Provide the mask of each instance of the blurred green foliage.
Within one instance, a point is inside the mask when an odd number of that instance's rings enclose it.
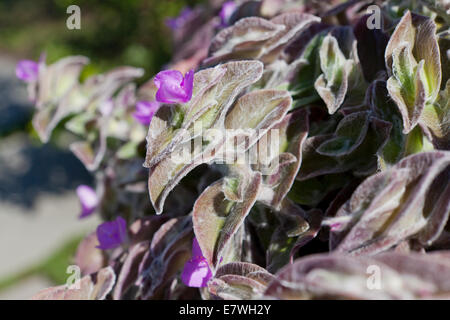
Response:
[[[47,61],[51,62],[68,55],[85,55],[91,59],[91,64],[88,69],[88,73],[102,72],[116,66],[125,65],[140,67],[146,69],[146,79],[159,71],[162,66],[170,60],[171,52],[171,33],[164,23],[167,17],[177,16],[183,7],[188,6],[192,7],[203,1],[199,0],[44,0],[36,1],[30,0],[1,0],[0,5],[0,51],[20,58],[37,59],[44,50],[47,54]],[[68,5],[77,4],[81,10],[81,30],[69,30],[66,26],[66,19],[70,16],[66,12]]]

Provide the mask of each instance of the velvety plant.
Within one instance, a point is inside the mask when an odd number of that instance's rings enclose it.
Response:
[[[179,17],[168,17],[167,24],[173,32],[173,59],[167,67],[138,86],[135,81],[145,76],[141,68],[121,67],[80,81],[80,73],[89,62],[86,57],[71,56],[48,65],[44,54],[37,62],[22,60],[17,66],[17,76],[27,84],[30,99],[36,105],[32,124],[42,142],[48,142],[55,127],[62,125],[76,137],[68,147],[95,177],[95,186],[80,186],[77,190],[81,206],[80,219],[96,213],[105,221],[81,242],[74,260],[82,271],[81,290],[60,286],[40,291],[35,299],[307,299],[328,298],[351,299],[409,299],[450,297],[450,17],[450,7],[445,0],[427,1],[283,1],[216,1],[182,11]],[[370,290],[367,271],[374,266],[381,272],[380,290]]]

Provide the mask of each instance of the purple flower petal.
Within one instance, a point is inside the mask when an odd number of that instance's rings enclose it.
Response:
[[[117,248],[123,243],[127,241],[127,229],[126,222],[120,215],[117,219],[109,222],[105,222],[99,225],[96,232],[99,243],[99,247],[98,245],[97,248],[104,250]]]
[[[82,209],[79,218],[84,218],[90,215],[94,212],[98,205],[99,201],[96,192],[90,187],[86,185],[81,185],[77,187],[76,192],[78,196]]]
[[[208,280],[212,277],[212,273],[205,258],[202,254],[199,244],[195,237],[192,244],[192,258],[186,262],[181,277],[184,284],[190,287],[206,287]]]
[[[197,259],[193,258],[186,262],[181,277],[182,280],[185,285],[191,287],[206,287],[209,280],[212,276],[212,273],[207,263],[206,259]]]
[[[155,101],[149,102],[151,101],[140,101],[136,103],[136,110],[133,114],[134,118],[139,122],[144,125],[149,125],[154,114],[158,109],[160,107],[160,103]]]
[[[173,30],[175,30],[183,27],[189,19],[193,11],[193,10],[188,7],[185,7],[177,17],[171,18],[167,18],[166,21],[166,25]]]
[[[188,71],[183,79],[181,72],[175,70],[165,70],[158,73],[155,77],[154,82],[158,90],[156,94],[156,101],[163,103],[185,103],[189,101],[192,97],[194,74],[193,70]]]
[[[228,1],[223,4],[220,12],[219,15],[221,19],[221,25],[224,26],[224,27],[229,25],[229,20],[232,15],[236,9],[236,5],[234,1]]]
[[[176,18],[167,18],[165,21],[166,25],[171,29],[174,30],[178,28],[178,26]]]
[[[183,76],[181,72],[177,70],[163,70],[156,75],[154,81],[156,85],[158,88],[164,83],[169,83],[180,84],[183,80]]]
[[[16,75],[17,77],[25,82],[32,82],[36,81],[38,77],[39,65],[37,62],[29,60],[23,60],[19,61],[16,67]]]
[[[188,98],[186,102],[190,100],[192,98],[193,88],[194,74],[194,70],[189,70],[185,75],[185,77],[181,85],[184,88],[186,95]]]
[[[200,247],[198,242],[196,238],[194,237],[192,245],[192,258],[195,259],[205,259],[203,255]]]

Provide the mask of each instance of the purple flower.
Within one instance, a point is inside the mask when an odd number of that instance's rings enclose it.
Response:
[[[167,18],[166,21],[166,25],[173,30],[177,29],[182,28],[189,19],[193,11],[193,10],[188,7],[187,7],[183,9],[179,15],[179,16],[172,18]]]
[[[36,81],[38,77],[39,65],[39,63],[31,60],[22,60],[20,61],[19,61],[16,67],[16,77],[20,79],[27,83]]]
[[[154,82],[158,90],[156,94],[156,101],[163,103],[185,103],[189,101],[192,97],[194,74],[194,70],[188,71],[183,78],[182,73],[176,70],[165,70],[158,73],[154,78]]]
[[[229,20],[236,8],[236,5],[234,1],[228,1],[223,4],[220,12],[219,15],[221,19],[221,26],[223,26],[224,27],[229,25]]]
[[[96,247],[103,250],[118,248],[122,243],[127,241],[128,237],[127,236],[127,229],[126,222],[123,218],[119,216],[116,220],[111,221],[100,224],[97,228],[96,232],[98,240],[100,245]]]
[[[77,187],[76,192],[78,196],[82,209],[79,218],[84,218],[90,215],[94,212],[98,205],[99,201],[96,192],[90,187],[86,185],[81,185]]]
[[[157,111],[160,106],[160,103],[155,101],[149,102],[151,101],[138,101],[136,104],[136,110],[133,114],[134,118],[139,122],[144,125],[149,125],[155,112]]]
[[[212,273],[209,267],[205,257],[203,256],[197,240],[198,239],[194,238],[192,246],[192,257],[185,265],[181,277],[182,280],[185,285],[191,287],[203,287],[207,286],[207,283],[212,276]]]

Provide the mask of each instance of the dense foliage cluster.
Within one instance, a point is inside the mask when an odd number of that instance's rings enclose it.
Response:
[[[183,299],[187,298],[224,299],[279,298],[284,299],[345,298],[401,299],[450,297],[450,106],[450,8],[446,1],[283,1],[254,1],[218,2],[183,10],[179,17],[170,19],[175,49],[171,65],[138,88],[133,82],[144,74],[141,69],[122,67],[80,82],[79,76],[88,59],[80,56],[68,57],[48,66],[43,55],[38,63],[24,62],[18,66],[18,76],[28,83],[29,94],[36,106],[33,125],[43,142],[48,141],[54,128],[64,119],[66,128],[80,138],[69,147],[96,177],[95,191],[83,185],[78,191],[83,208],[82,217],[96,212],[106,221],[81,243],[75,259],[83,274],[80,291],[63,286],[42,290],[35,298],[96,299]],[[381,285],[376,291],[367,284],[368,273],[374,265],[380,272]],[[219,134],[214,137],[198,134],[198,129]],[[189,161],[174,161],[181,154]]]

